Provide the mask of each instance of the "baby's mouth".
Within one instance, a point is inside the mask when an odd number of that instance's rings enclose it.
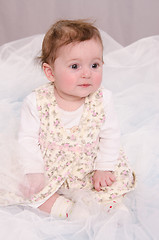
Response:
[[[81,84],[78,86],[83,87],[88,87],[92,85],[90,84]]]

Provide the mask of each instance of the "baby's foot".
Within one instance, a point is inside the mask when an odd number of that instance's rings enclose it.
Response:
[[[57,217],[63,219],[65,219],[69,217],[72,211],[72,208],[74,204],[72,201],[62,196],[59,196],[56,200],[51,210],[51,216]]]

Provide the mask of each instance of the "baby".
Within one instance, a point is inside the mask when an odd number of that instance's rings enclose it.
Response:
[[[114,204],[118,204],[126,193],[134,189],[134,181],[133,174],[127,163],[124,152],[120,150],[120,133],[113,105],[112,95],[110,91],[101,87],[103,62],[103,45],[99,30],[91,24],[82,20],[60,20],[53,25],[46,34],[43,41],[42,49],[42,53],[40,58],[43,70],[47,78],[50,82],[36,89],[24,101],[22,109],[19,136],[19,144],[21,151],[21,164],[24,170],[25,178],[21,188],[24,198],[24,203],[37,208],[54,216],[65,218],[69,216],[75,204],[72,200],[65,197],[61,192],[67,189],[74,189],[74,191],[81,189],[91,190],[96,198],[101,204],[105,204],[111,208]]]

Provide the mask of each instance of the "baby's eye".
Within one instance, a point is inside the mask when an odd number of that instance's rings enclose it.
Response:
[[[77,69],[78,67],[78,65],[76,64],[72,64],[70,67],[73,69]]]
[[[99,64],[98,63],[94,63],[93,65],[92,63],[92,68],[98,68],[99,66]]]

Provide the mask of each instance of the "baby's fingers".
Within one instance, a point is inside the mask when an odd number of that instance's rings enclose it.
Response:
[[[107,176],[106,183],[107,186],[111,186],[113,183],[113,181],[108,177]]]
[[[102,179],[104,180],[101,180],[101,185],[100,183],[101,187],[107,187],[108,184],[107,183],[106,179]]]
[[[98,181],[94,181],[94,187],[96,191],[100,191],[100,182]]]
[[[115,176],[113,175],[115,174],[112,174],[106,178],[106,180],[107,186],[111,186],[116,180]]]

